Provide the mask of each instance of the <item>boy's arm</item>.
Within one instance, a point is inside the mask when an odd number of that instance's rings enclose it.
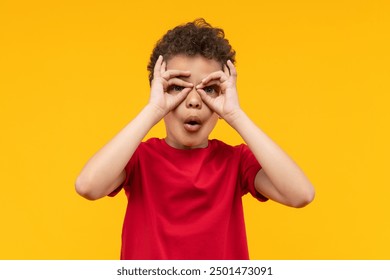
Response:
[[[229,69],[225,66],[223,71],[216,72],[211,74],[202,81],[197,87],[198,91],[205,103],[224,119],[239,133],[250,149],[262,167],[262,168],[257,174],[255,180],[255,189],[265,196],[273,200],[286,205],[294,207],[303,207],[312,201],[314,197],[314,188],[302,171],[286,153],[264,133],[261,129],[257,127],[239,106],[236,88],[236,78],[237,74],[234,65],[228,60]],[[211,84],[216,84],[220,86],[222,92],[218,97],[214,98],[211,97],[202,89]]]
[[[259,128],[255,125],[243,111],[239,111],[233,120],[229,123],[243,138],[262,167],[255,177],[255,187],[257,191],[269,198],[282,204],[294,207],[303,207],[311,202],[314,197],[314,189],[313,187],[303,172],[289,156]]]
[[[180,104],[185,98],[193,85],[176,77],[191,75],[186,71],[170,70],[166,72],[166,65],[161,55],[156,63],[154,70],[154,78],[152,82],[149,102],[137,116],[110,141],[89,160],[82,170],[75,183],[76,191],[82,196],[88,199],[93,200],[106,196],[116,189],[125,179],[126,175],[124,169],[136,149],[149,130],[158,122],[170,111]],[[175,95],[167,94],[168,87],[172,85],[177,85],[185,87],[179,94]]]

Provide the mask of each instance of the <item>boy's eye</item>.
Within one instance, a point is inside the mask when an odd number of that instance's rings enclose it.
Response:
[[[173,85],[172,85],[169,90],[171,92],[181,92],[184,88],[183,86]]]
[[[208,86],[202,89],[206,92],[206,93],[210,95],[214,95],[218,94],[219,90],[218,87],[212,86]]]

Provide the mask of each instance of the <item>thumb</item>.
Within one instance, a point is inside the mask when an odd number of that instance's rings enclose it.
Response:
[[[184,88],[183,90],[174,96],[171,96],[172,100],[172,106],[171,110],[175,109],[178,105],[182,103],[188,95],[191,90],[191,88]]]
[[[215,99],[209,96],[203,89],[199,88],[198,87],[197,91],[199,94],[204,103],[210,108],[214,111],[217,109],[215,105]]]

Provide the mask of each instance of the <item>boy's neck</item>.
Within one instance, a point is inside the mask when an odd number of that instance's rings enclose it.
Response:
[[[190,145],[186,145],[182,143],[176,142],[172,140],[167,137],[166,137],[162,140],[169,146],[176,149],[183,150],[190,150],[203,148],[207,148],[209,143],[208,144],[209,140],[207,139],[201,143],[199,144]]]

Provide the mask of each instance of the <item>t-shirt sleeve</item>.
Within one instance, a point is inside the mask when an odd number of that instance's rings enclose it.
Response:
[[[264,202],[268,200],[265,196],[258,192],[255,188],[255,178],[258,171],[262,168],[253,154],[246,144],[239,145],[241,149],[240,166],[240,171],[241,181],[242,195],[249,193],[259,201]]]
[[[139,147],[138,147],[124,168],[126,176],[122,184],[117,187],[114,191],[107,195],[110,197],[113,197],[117,195],[124,187],[125,191],[128,187],[133,173],[134,166],[136,163],[138,156],[138,151]]]

